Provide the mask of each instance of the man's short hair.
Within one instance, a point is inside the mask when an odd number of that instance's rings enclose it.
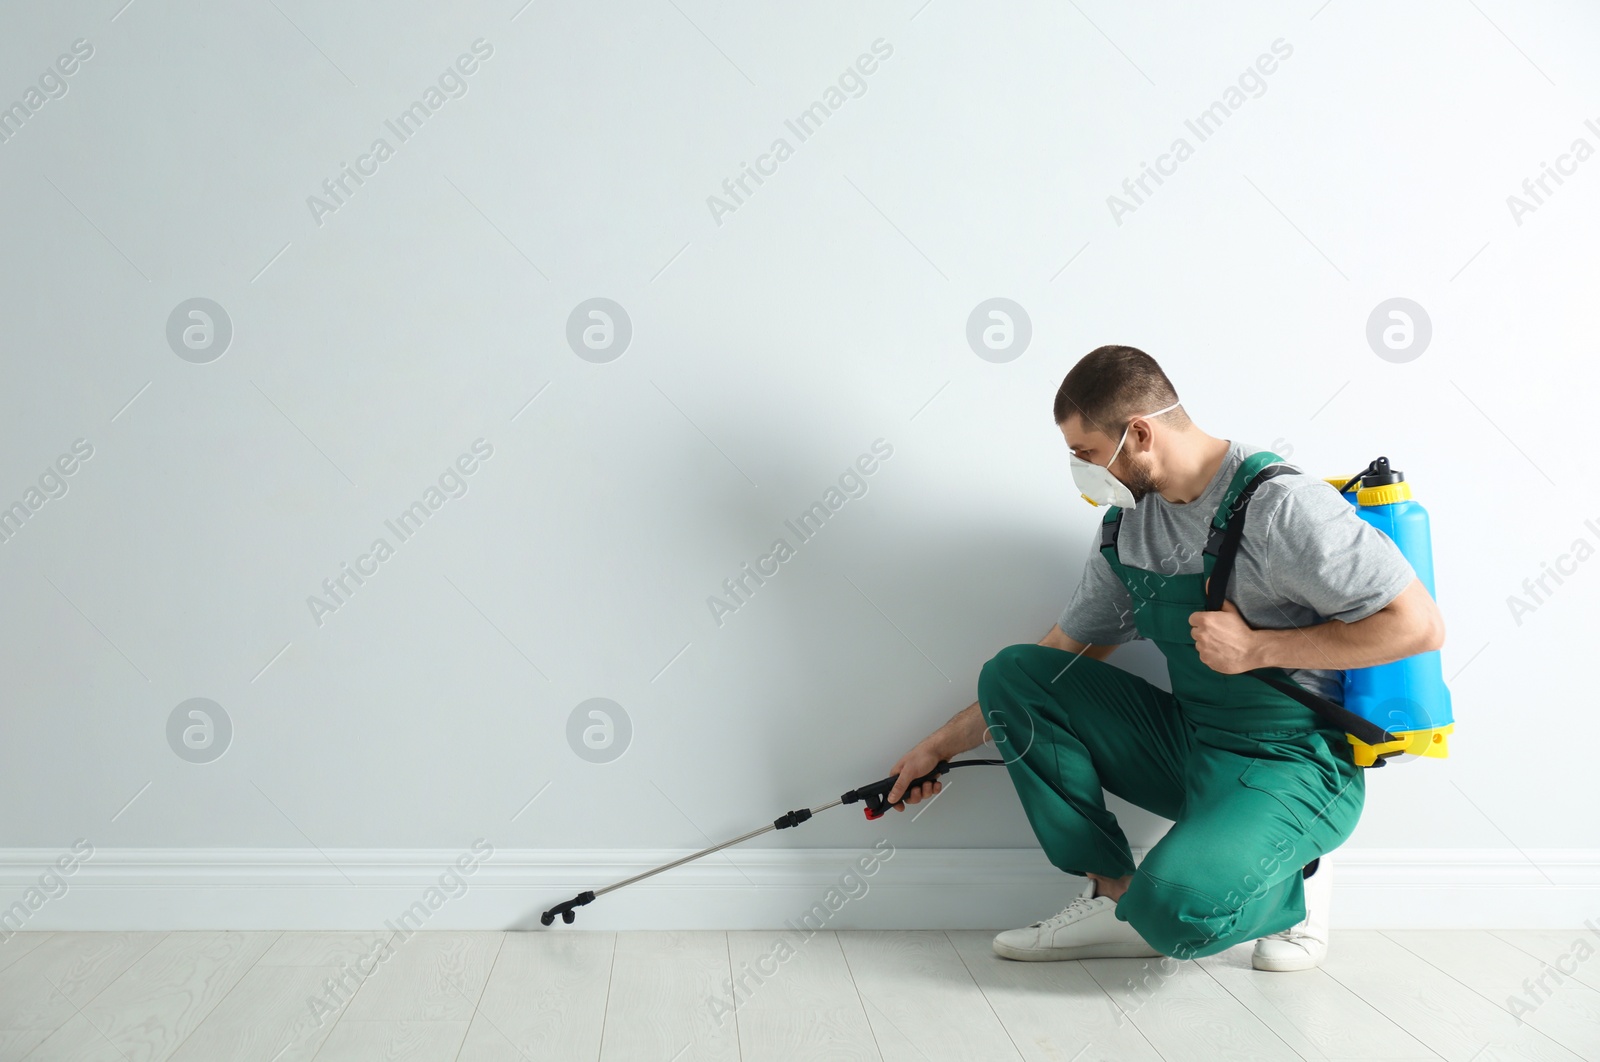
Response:
[[[1108,345],[1096,348],[1077,362],[1063,380],[1054,400],[1053,417],[1058,426],[1074,413],[1080,417],[1083,429],[1098,431],[1115,440],[1130,419],[1159,410],[1177,401],[1178,397],[1170,380],[1154,359],[1141,350],[1128,346]],[[1173,427],[1187,427],[1190,422],[1182,406],[1167,414]]]

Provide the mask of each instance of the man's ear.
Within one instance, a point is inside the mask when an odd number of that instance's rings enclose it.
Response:
[[[1153,438],[1153,429],[1151,421],[1147,418],[1137,418],[1129,424],[1129,442],[1138,441],[1138,450],[1142,452],[1149,452]],[[1138,438],[1141,427],[1143,431],[1143,439]]]

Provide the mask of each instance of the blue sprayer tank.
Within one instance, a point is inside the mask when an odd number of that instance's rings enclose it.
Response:
[[[1384,728],[1398,740],[1372,747],[1348,734],[1358,766],[1382,765],[1382,757],[1404,753],[1441,758],[1447,757],[1447,735],[1454,729],[1450,695],[1442,676],[1440,654],[1436,649],[1377,666],[1344,670],[1344,705],[1348,710]],[[1429,519],[1425,508],[1414,499],[1402,473],[1389,467],[1387,457],[1379,457],[1360,475],[1351,479],[1327,479],[1355,508],[1358,516],[1387,535],[1397,546],[1431,596],[1435,597]]]

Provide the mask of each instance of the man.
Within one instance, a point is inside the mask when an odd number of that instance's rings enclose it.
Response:
[[[1436,605],[1394,542],[1362,520],[1331,485],[1290,465],[1258,483],[1244,510],[1243,531],[1221,610],[1207,610],[1203,555],[1211,523],[1263,468],[1288,464],[1262,448],[1209,435],[1189,420],[1168,377],[1148,354],[1127,346],[1102,346],[1067,373],[1052,410],[1070,451],[1074,479],[1088,500],[1104,506],[1082,579],[1057,623],[1039,643],[1007,646],[982,667],[976,701],[900,758],[889,800],[898,810],[939,793],[940,781],[906,788],[938,763],[992,739],[1001,753],[1028,818],[1053,866],[1090,879],[1080,895],[1054,917],[997,935],[993,950],[1006,958],[1030,960],[1163,955],[1197,959],[1255,939],[1254,967],[1274,971],[1313,968],[1325,956],[1331,879],[1327,854],[1350,836],[1364,803],[1364,769],[1355,766],[1345,732],[1278,688],[1244,672],[1279,667],[1299,686],[1342,704],[1342,670],[1377,665],[1441,647],[1445,627]],[[1175,822],[1137,867],[1102,789]],[[1167,660],[1171,693],[1103,661],[1117,645],[1138,638],[1154,641]]]

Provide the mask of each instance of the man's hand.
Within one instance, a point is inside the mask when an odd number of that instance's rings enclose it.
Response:
[[[1215,611],[1204,610],[1190,613],[1191,633],[1195,640],[1197,652],[1202,662],[1214,671],[1225,674],[1243,673],[1259,666],[1257,632],[1246,623],[1238,609],[1231,601],[1224,599],[1222,610]]]
[[[891,769],[891,773],[897,776],[897,780],[887,795],[887,802],[898,811],[904,811],[906,802],[914,804],[937,795],[942,789],[942,782],[936,779],[908,789],[910,783],[932,771],[944,757],[931,746],[931,738],[919,744],[899,759]]]

